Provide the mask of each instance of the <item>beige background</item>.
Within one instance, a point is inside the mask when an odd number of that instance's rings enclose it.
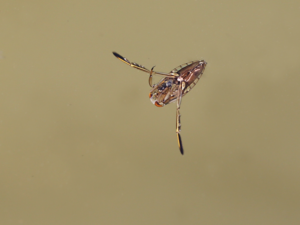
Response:
[[[219,225],[300,224],[300,86],[300,1],[110,1],[88,0],[84,1],[1,1],[0,8],[0,224],[57,225],[89,225],[100,224],[111,225],[194,224]],[[149,102],[148,75],[127,66],[112,55],[111,51],[116,51],[126,57],[149,68],[155,65],[157,71],[167,72],[190,60],[205,59],[208,63],[204,76],[193,90],[182,99],[182,136],[186,154],[181,157],[177,145],[175,131],[175,103],[159,109]]]

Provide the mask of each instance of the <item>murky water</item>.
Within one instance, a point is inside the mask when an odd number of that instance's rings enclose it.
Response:
[[[300,139],[300,68],[299,63],[300,41],[300,1],[252,1],[247,3],[234,1],[183,1],[179,2],[169,1],[91,1],[14,2],[10,1],[0,4],[0,189],[0,224],[131,224],[250,224],[300,224]],[[182,135],[185,151],[184,157],[179,153],[175,132],[176,104],[171,104],[161,108],[155,107],[149,100],[148,75],[123,64],[112,55],[112,50],[150,69],[154,64],[157,71],[168,72],[179,65],[192,60],[204,60],[208,62],[204,75],[193,90],[183,98],[181,109]]]

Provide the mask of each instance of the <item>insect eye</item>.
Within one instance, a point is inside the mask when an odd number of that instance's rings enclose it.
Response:
[[[166,86],[166,83],[163,83],[160,88],[159,90],[162,91],[166,88],[167,84]]]
[[[167,88],[168,87],[172,85],[172,81],[168,81],[166,84]]]

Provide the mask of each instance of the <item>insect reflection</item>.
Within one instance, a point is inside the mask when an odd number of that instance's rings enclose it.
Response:
[[[204,60],[196,61],[192,61],[181,65],[177,67],[168,73],[164,73],[153,71],[154,67],[150,70],[149,70],[143,66],[133,62],[131,62],[126,58],[115,52],[113,52],[114,56],[123,62],[132,67],[147,73],[149,74],[149,84],[152,89],[151,90],[149,96],[151,102],[157,107],[161,107],[175,101],[177,102],[176,119],[176,132],[178,144],[181,154],[184,154],[184,150],[180,133],[181,129],[180,114],[180,108],[182,97],[188,93],[196,84],[200,78],[204,71],[207,64]],[[157,84],[152,84],[152,75],[159,75],[163,77]]]

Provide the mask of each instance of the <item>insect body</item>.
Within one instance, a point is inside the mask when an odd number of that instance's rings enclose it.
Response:
[[[192,61],[177,67],[168,73],[154,72],[153,67],[150,71],[143,66],[136,63],[131,62],[126,58],[122,56],[115,52],[113,52],[114,56],[132,67],[148,73],[149,73],[149,84],[152,89],[151,90],[149,96],[151,102],[157,107],[161,107],[175,101],[177,102],[176,121],[176,132],[177,136],[178,144],[181,154],[185,153],[184,152],[180,132],[181,131],[180,114],[179,110],[180,110],[181,101],[182,97],[188,93],[196,84],[200,78],[204,71],[207,63],[203,60],[199,61]],[[159,75],[164,77],[156,84],[152,84],[152,75]]]

